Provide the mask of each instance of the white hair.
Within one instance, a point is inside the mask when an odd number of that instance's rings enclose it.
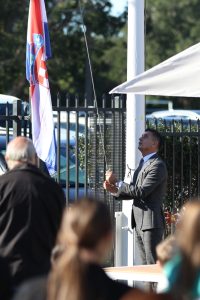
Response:
[[[34,146],[32,142],[29,138],[23,137],[18,137],[14,139],[7,145],[6,153],[5,158],[6,156],[6,159],[9,169],[11,169],[17,165],[15,164],[26,163],[30,163],[34,164],[35,162],[36,156],[36,152]]]

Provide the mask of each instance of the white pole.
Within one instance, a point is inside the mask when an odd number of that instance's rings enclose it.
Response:
[[[127,61],[127,81],[133,78],[140,73],[144,71],[144,0],[128,0],[128,38]],[[135,169],[140,159],[141,155],[138,150],[138,140],[145,128],[145,97],[141,95],[127,94],[127,120],[126,151],[126,163],[131,169]],[[130,229],[127,234],[128,234],[128,243],[127,248],[124,255],[127,255],[127,264],[130,265],[137,263],[137,255],[135,252],[133,234]],[[128,220],[129,228],[131,227],[131,218],[132,200],[130,201],[123,201],[123,213],[127,216]],[[128,181],[127,176],[124,180]]]

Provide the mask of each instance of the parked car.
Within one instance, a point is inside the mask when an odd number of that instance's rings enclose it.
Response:
[[[164,99],[146,99],[146,113],[150,114],[155,111],[156,111],[167,110],[165,109],[169,110],[173,109],[173,101]]]
[[[14,113],[14,107],[15,103],[19,102],[20,104],[20,113],[22,116],[30,114],[29,113],[29,103],[18,98],[13,96],[8,95],[0,94],[0,115],[4,115],[5,116],[6,114],[11,115],[15,114]],[[0,125],[1,127],[5,127],[6,126],[6,122],[4,120],[0,120]],[[9,121],[9,127],[12,127],[12,121]]]
[[[76,159],[75,155],[76,137],[76,118],[74,113],[70,113],[69,128],[69,191],[69,200],[73,201],[75,197],[76,173]],[[53,112],[54,121],[55,125],[55,133],[57,145],[59,145],[60,151],[60,183],[65,191],[66,185],[66,159],[67,161],[66,152],[66,144],[67,130],[66,113],[61,111],[60,116],[60,141],[58,144],[57,136],[58,131],[57,116],[57,112]],[[23,115],[29,114],[29,103],[25,103],[16,97],[4,95],[0,95],[0,116],[5,116],[6,112],[6,105],[9,109],[9,115],[13,115],[13,103],[19,100],[22,106],[22,111]],[[5,154],[6,146],[6,122],[0,120],[0,153]],[[78,179],[79,195],[83,196],[84,191],[85,173],[83,169],[79,164],[78,169],[79,174]],[[78,135],[79,137],[83,136],[85,131],[84,118],[79,117]],[[9,140],[13,139],[13,122],[9,120]],[[57,174],[55,174],[53,178],[57,179]],[[22,130],[23,133],[23,127]]]
[[[68,184],[69,190],[69,200],[72,201],[75,199],[75,186],[78,185],[78,192],[80,198],[84,195],[85,171],[79,162],[78,169],[78,184],[76,181],[76,158],[75,151],[77,135],[79,139],[84,139],[85,135],[85,117],[81,114],[79,114],[77,119],[76,113],[70,112],[67,116],[67,113],[63,111],[60,112],[60,140],[59,144],[57,139],[59,126],[58,125],[58,112],[53,110],[53,115],[57,145],[59,145],[60,155],[60,183],[65,191],[66,187],[66,178],[67,172],[66,168],[67,162],[67,150],[66,152],[67,145],[66,141],[67,137],[67,130],[69,130],[69,172],[69,180]],[[67,117],[69,117],[69,122],[67,122]],[[69,125],[69,128],[66,127]],[[54,175],[57,177],[57,174]]]
[[[187,110],[178,110],[172,109],[170,110],[166,110],[154,112],[150,114],[146,115],[146,120],[150,121],[159,120],[164,120],[167,122],[178,121],[182,121],[185,125],[185,123],[189,123],[189,119],[190,120],[193,122],[197,122],[195,121],[200,120],[200,115],[193,111]]]

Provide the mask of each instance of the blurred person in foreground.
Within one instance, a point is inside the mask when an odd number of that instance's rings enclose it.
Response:
[[[11,278],[9,268],[7,262],[5,258],[0,257],[0,299],[3,300],[7,300],[11,299],[12,292],[11,283]]]
[[[37,158],[34,146],[30,139],[23,137],[17,137],[8,144],[5,156],[9,171],[0,177],[0,255],[6,258],[8,262],[11,274],[13,287],[15,287],[25,280],[29,278],[45,274],[49,271],[51,251],[54,245],[57,233],[65,205],[65,200],[63,192],[59,185],[50,178],[41,172],[37,167]]]
[[[180,219],[178,225],[176,229],[175,235],[178,248],[178,253],[168,262],[164,266],[164,272],[167,277],[168,281],[168,285],[165,290],[172,293],[178,298],[182,297],[184,299],[200,299],[200,202],[196,200],[195,201],[187,202],[184,206],[182,210],[180,215]]]
[[[132,212],[132,228],[135,228],[136,234],[136,240],[141,258],[142,264],[156,264],[156,247],[162,239],[164,231],[165,224],[163,208],[163,202],[166,190],[167,176],[167,170],[164,161],[159,157],[158,152],[162,142],[162,138],[158,131],[151,129],[146,129],[139,140],[138,148],[143,156],[138,167],[134,173],[130,183],[122,182],[118,182],[116,177],[112,171],[106,171],[106,180],[104,183],[104,188],[115,196],[119,200],[129,200],[133,199]]]
[[[59,231],[57,243],[62,249],[61,253],[54,263],[48,282],[48,300],[94,300],[98,299],[105,300],[117,300],[130,289],[127,285],[114,281],[107,276],[101,266],[111,249],[113,240],[112,239],[113,234],[110,215],[107,206],[102,202],[89,199],[82,199],[77,202],[67,209],[64,215],[60,231]]]
[[[120,300],[175,300],[173,296],[174,295],[168,294],[160,294],[152,293],[154,292],[148,293],[140,292],[139,290],[135,290],[131,289],[128,293],[123,296]],[[178,300],[182,300],[183,299],[177,298]]]
[[[167,287],[169,283],[168,284],[168,280],[166,277],[164,273],[164,267],[168,261],[169,262],[178,252],[178,249],[176,239],[174,235],[169,235],[168,237],[159,244],[158,244],[156,248],[157,260],[157,264],[161,267],[163,275],[158,283],[157,288],[157,293],[163,292]]]

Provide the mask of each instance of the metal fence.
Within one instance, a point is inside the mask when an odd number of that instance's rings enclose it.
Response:
[[[111,212],[122,209],[120,201],[113,202],[113,198],[103,190],[103,183],[105,176],[106,168],[112,168],[119,178],[123,178],[125,171],[125,161],[126,129],[125,123],[126,119],[126,112],[123,98],[112,98],[104,96],[98,109],[94,106],[88,106],[87,101],[81,102],[78,97],[72,98],[66,97],[65,105],[61,105],[60,99],[58,99],[57,106],[53,107],[54,113],[56,117],[54,121],[57,125],[56,131],[57,137],[57,141],[58,173],[57,180],[67,187],[66,192],[66,196],[67,202],[72,201],[80,196],[91,194],[105,200],[110,206]],[[66,151],[65,156],[72,159],[64,160],[66,173],[64,177],[65,183],[62,179],[62,173],[63,167],[62,163],[63,157],[63,150]],[[64,134],[66,138],[60,136]],[[74,136],[74,145],[73,143]]]
[[[67,97],[63,104],[58,97],[57,105],[53,107],[57,141],[57,163],[58,171],[55,177],[58,182],[66,189],[66,196],[67,202],[73,201],[77,197],[90,194],[97,195],[102,199],[105,199],[113,212],[121,209],[121,205],[120,201],[114,201],[113,198],[104,191],[102,185],[106,168],[112,168],[119,179],[123,178],[125,171],[126,135],[126,115],[125,100],[121,97],[103,97],[98,109],[87,105],[87,100],[82,101],[77,97]],[[175,213],[184,202],[193,197],[199,197],[200,191],[200,121],[177,121],[167,122],[160,120],[148,120],[145,126],[155,128],[160,131],[164,138],[164,145],[161,151],[161,155],[166,162],[169,176],[168,179],[168,186],[165,204],[166,208]],[[20,135],[31,136],[31,131],[30,116],[27,110],[22,112],[22,107],[17,100],[10,113],[8,104],[6,108],[6,113],[2,114],[0,109],[1,140],[4,134],[5,145],[1,144],[1,150],[4,150],[6,144],[12,136]]]
[[[168,232],[173,232],[174,230],[173,216],[178,213],[181,207],[184,203],[192,198],[196,198],[199,199],[200,195],[200,120],[193,121],[191,120],[184,120],[167,122],[162,120],[152,120],[147,122],[147,126],[155,128],[161,133],[164,138],[164,144],[160,152],[161,155],[166,162],[168,171],[168,184],[165,203],[165,209],[166,213],[169,213],[170,219],[168,226],[167,225]]]

